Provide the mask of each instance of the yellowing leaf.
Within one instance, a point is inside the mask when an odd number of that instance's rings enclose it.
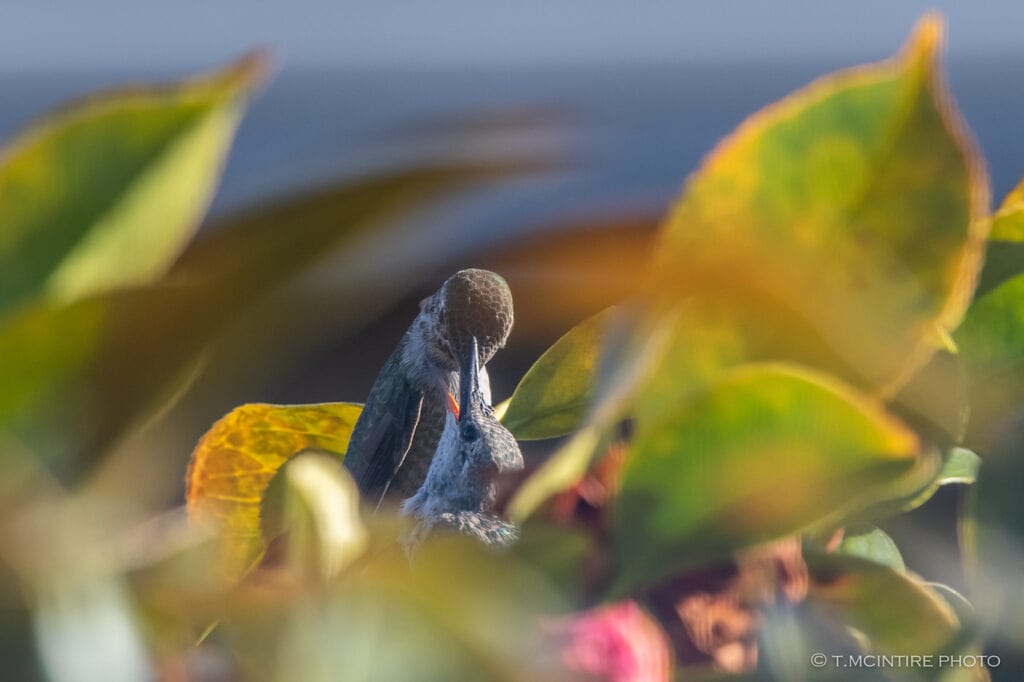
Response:
[[[347,403],[286,406],[248,404],[236,408],[213,426],[201,439],[192,455],[187,476],[187,503],[190,517],[203,523],[208,523],[221,532],[224,539],[224,568],[229,575],[238,576],[248,568],[264,549],[260,523],[260,505],[269,483],[281,466],[300,451],[314,449],[335,453],[340,461],[344,456],[352,429],[361,410],[361,405]]]
[[[640,424],[623,469],[621,490],[615,506],[614,524],[619,591],[639,587],[683,567],[697,566],[727,555],[735,549],[809,528],[876,487],[894,480],[914,466],[920,445],[916,436],[874,402],[825,375],[790,365],[742,365],[655,422]]]
[[[723,142],[690,180],[666,224],[643,295],[635,307],[633,339],[620,345],[634,348],[668,317],[677,316],[669,340],[623,411],[642,421],[657,421],[732,366],[746,362],[771,361],[793,362],[835,374],[874,393],[892,397],[944,346],[969,301],[979,269],[987,228],[987,181],[980,160],[943,87],[936,66],[940,27],[936,18],[925,19],[900,58],[828,76],[755,115]],[[955,435],[963,428],[959,402],[912,385],[899,402]],[[539,479],[558,469],[565,476],[579,476],[593,454],[571,443],[524,485],[534,505],[542,496]],[[576,407],[595,381],[582,372],[565,346],[550,359],[560,357],[578,390],[559,389],[568,399],[544,405],[546,412],[579,417]],[[545,382],[534,380],[516,420],[525,419]],[[537,366],[538,378],[558,377],[563,367],[545,357]],[[592,350],[598,341],[569,335],[573,347]],[[595,413],[603,413],[608,396],[596,395],[589,401]],[[953,373],[944,364],[926,378],[930,384]],[[615,357],[602,370],[616,376]],[[552,434],[575,424],[567,419]]]
[[[41,291],[67,301],[101,290],[148,281],[160,275],[175,258],[205,213],[242,111],[244,96],[264,76],[265,61],[257,55],[242,60],[221,72],[169,87],[127,90],[94,97],[43,118],[0,151],[0,216],[5,228],[0,244],[0,310]]]
[[[968,304],[980,266],[987,229],[987,182],[980,160],[939,79],[936,63],[941,27],[935,18],[926,18],[899,59],[835,74],[816,82],[751,117],[724,141],[689,181],[667,224],[651,283],[652,293],[674,302],[697,291],[752,291],[767,303],[758,318],[771,318],[778,310],[793,309],[821,336],[821,344],[847,364],[849,378],[892,392],[938,348],[933,327],[955,328]]]

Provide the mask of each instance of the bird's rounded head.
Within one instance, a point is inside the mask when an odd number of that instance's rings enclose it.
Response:
[[[473,337],[477,340],[480,365],[486,364],[506,342],[513,323],[513,306],[511,292],[507,283],[500,275],[484,269],[464,269],[449,277],[442,288],[445,331],[450,342],[454,356],[459,357],[467,351]]]

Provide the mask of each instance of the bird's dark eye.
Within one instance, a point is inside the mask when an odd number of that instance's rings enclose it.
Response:
[[[473,422],[464,422],[461,427],[461,438],[465,441],[471,442],[477,440],[480,436],[479,428]]]

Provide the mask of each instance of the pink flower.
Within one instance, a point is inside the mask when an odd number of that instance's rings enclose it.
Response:
[[[634,601],[626,601],[585,612],[558,621],[554,628],[568,640],[562,649],[562,661],[571,670],[596,676],[612,682],[667,682],[671,677],[671,657],[668,639],[659,626]]]

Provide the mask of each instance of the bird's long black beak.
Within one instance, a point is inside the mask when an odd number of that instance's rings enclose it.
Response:
[[[473,393],[479,391],[480,384],[479,373],[480,372],[477,340],[475,335],[467,348],[463,349],[459,359],[460,375],[460,414],[464,415],[468,413]]]

